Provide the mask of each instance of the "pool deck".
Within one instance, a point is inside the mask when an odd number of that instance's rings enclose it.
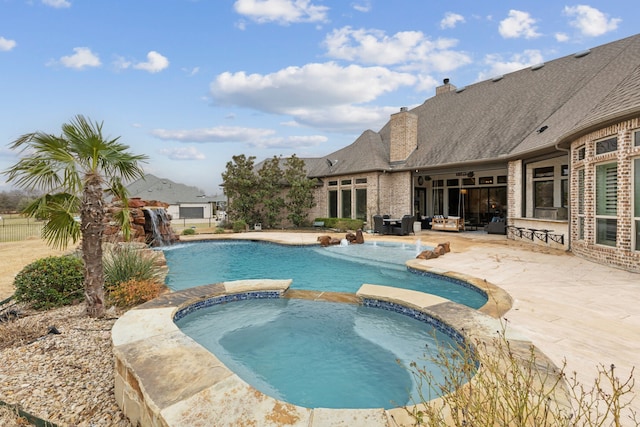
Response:
[[[417,236],[365,236],[366,241],[399,241],[412,244],[419,238],[424,247],[450,241],[451,252],[432,260],[412,260],[426,270],[469,277],[498,286],[509,294],[511,309],[501,316],[508,324],[507,333],[520,343],[531,343],[559,367],[566,361],[566,372],[577,371],[579,380],[590,387],[598,372],[598,365],[616,365],[619,378],[625,379],[640,360],[640,275],[586,261],[562,250],[508,240],[503,236],[474,232],[455,233],[423,231]],[[405,425],[401,411],[373,412],[369,410],[308,410],[277,401],[251,391],[209,353],[194,346],[178,332],[171,318],[176,309],[201,297],[188,290],[162,297],[126,314],[117,324],[112,333],[118,361],[116,375],[125,379],[116,383],[116,393],[125,405],[131,403],[122,389],[129,387],[129,395],[139,394],[156,395],[149,413],[162,414],[162,419],[147,420],[149,425],[205,425],[214,412],[199,413],[193,409],[208,405],[217,408],[216,419],[224,425],[237,425],[238,419],[254,420],[257,412],[266,425],[343,426]],[[361,296],[372,294],[379,298],[405,302],[409,306],[427,307],[443,320],[453,309],[438,299],[409,291],[364,286],[359,292]],[[194,236],[198,238],[266,240],[290,244],[315,244],[319,235],[330,234],[340,238],[340,233],[249,232],[231,235]],[[499,327],[500,321],[469,308],[470,313],[460,316],[458,311],[452,320],[464,319],[464,330],[488,335]],[[214,294],[231,294],[255,289],[256,283],[231,282],[211,285]],[[182,356],[195,357],[187,372],[193,377],[186,387],[170,387],[175,381],[185,380],[184,366],[174,366],[176,351]],[[165,377],[170,368],[183,373],[172,378]],[[640,400],[636,397],[631,406],[640,413]],[[272,289],[274,285],[266,284],[264,289]]]
[[[640,274],[602,265],[583,259],[563,250],[510,240],[502,235],[490,235],[481,231],[455,233],[424,230],[417,235],[398,237],[365,235],[365,241],[390,240],[414,243],[418,237],[423,245],[435,245],[448,240],[451,244],[451,252],[439,258],[418,262],[439,270],[456,272],[486,280],[504,289],[514,299],[512,309],[504,315],[509,324],[525,335],[559,367],[566,361],[566,372],[579,372],[578,378],[587,385],[591,385],[596,377],[599,365],[615,365],[620,378],[626,378],[634,366],[636,379],[640,373]],[[256,240],[262,239],[297,244],[315,243],[318,236],[324,234],[341,235],[332,233],[249,232],[233,236]],[[632,403],[635,410],[640,413],[639,381],[636,381],[636,397]]]

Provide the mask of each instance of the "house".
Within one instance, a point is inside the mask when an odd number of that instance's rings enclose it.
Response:
[[[198,188],[182,184],[176,183],[167,179],[157,177],[151,174],[146,174],[145,176],[127,185],[127,189],[131,198],[141,198],[145,200],[157,200],[169,204],[167,211],[172,217],[173,221],[181,219],[186,220],[207,220],[224,219],[225,215],[226,201],[226,197],[222,196],[207,196]]]
[[[537,244],[567,249],[588,259],[640,272],[640,34],[464,87],[456,87],[447,78],[436,90],[436,95],[415,108],[402,108],[378,131],[366,130],[351,144],[320,159],[306,159],[308,176],[320,181],[315,194],[316,206],[309,216],[360,218],[371,224],[373,215],[385,213],[397,218],[408,213],[420,218],[458,216],[468,226],[481,226],[497,216],[507,219],[508,238],[527,240]]]

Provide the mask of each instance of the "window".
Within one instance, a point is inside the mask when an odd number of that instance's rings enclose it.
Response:
[[[351,185],[352,182],[351,179],[346,179],[341,181],[341,185]]]
[[[544,180],[546,181],[534,181],[534,205],[536,208],[545,207],[553,207],[553,194],[554,180],[548,180],[550,181]]]
[[[554,175],[554,169],[553,165],[548,167],[544,167],[534,168],[534,178],[546,178],[551,177],[551,179]]]
[[[613,137],[605,140],[597,141],[596,144],[596,155],[602,154],[614,151],[618,150],[617,149],[617,137]]]
[[[337,180],[333,180],[335,181],[330,181],[328,182],[328,186],[337,186],[338,182]]]
[[[367,178],[357,178],[355,181],[356,184],[366,184],[367,182]]]
[[[497,177],[497,183],[500,184],[507,184],[507,177],[506,175],[502,175]]]
[[[578,160],[583,160],[585,159],[586,151],[585,146],[582,146],[578,148]]]
[[[640,145],[640,130],[636,130],[633,134],[634,144],[634,146],[639,147]]]
[[[351,193],[352,193],[350,189],[346,189],[341,191],[341,200],[342,204],[341,215],[342,218],[351,218],[351,210],[352,206],[351,199]]]
[[[635,250],[640,252],[640,158],[634,160],[634,168],[633,195],[634,199],[633,206],[633,210],[635,234]],[[636,132],[636,136],[640,133],[640,132]]]
[[[475,178],[464,178],[463,181],[463,185],[467,186],[471,186],[475,185]]]
[[[356,218],[361,219],[366,221],[367,215],[367,193],[366,189],[360,188],[355,190],[356,194]]]
[[[617,224],[617,163],[610,163],[596,166],[596,243],[609,246],[615,246],[616,242]]]
[[[546,167],[542,167],[534,168],[533,173],[534,183],[534,208],[549,207],[554,207],[554,183],[553,179],[554,175],[554,166],[548,166]]]
[[[479,180],[479,184],[481,185],[485,184],[486,185],[493,184],[493,177],[480,177]]]
[[[585,183],[585,170],[581,168],[578,172],[578,187],[577,191],[578,211],[578,240],[584,240],[584,216],[585,212],[584,205]]]
[[[329,211],[328,213],[330,218],[334,218],[338,217],[338,192],[334,190],[333,191],[329,191],[328,203],[328,207]]]

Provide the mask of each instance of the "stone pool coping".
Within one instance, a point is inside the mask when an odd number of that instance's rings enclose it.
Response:
[[[292,280],[258,280],[226,282],[202,286],[164,295],[127,312],[116,322],[111,332],[115,358],[115,393],[118,404],[134,425],[165,426],[255,425],[268,426],[359,426],[384,427],[411,425],[415,422],[408,414],[406,408],[382,409],[342,409],[306,408],[279,401],[258,391],[243,381],[207,350],[180,331],[173,321],[177,311],[212,298],[251,293],[275,292],[283,297],[356,303],[368,300],[387,302],[423,313],[463,334],[468,339],[488,340],[496,337],[498,331],[505,331],[504,326],[500,320],[487,314],[436,296],[416,291],[369,284],[364,284],[355,295],[314,291],[288,290]],[[506,337],[513,346],[527,350],[532,343],[514,330],[507,330]]]

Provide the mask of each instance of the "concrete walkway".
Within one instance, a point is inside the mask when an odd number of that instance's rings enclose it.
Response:
[[[640,275],[594,263],[560,250],[509,240],[504,236],[473,232],[452,233],[423,230],[418,236],[390,237],[365,235],[365,240],[399,240],[413,243],[419,238],[424,246],[450,241],[452,252],[436,259],[422,261],[430,266],[458,272],[484,279],[502,288],[514,298],[513,308],[504,316],[509,326],[523,333],[559,367],[566,361],[566,373],[579,372],[578,379],[588,386],[592,385],[601,364],[607,367],[614,364],[621,379],[625,379],[636,366],[635,378],[640,378]],[[315,242],[319,233],[256,232],[233,236],[254,239],[264,239],[301,244]],[[633,406],[640,415],[640,397],[635,397]],[[639,394],[640,382],[636,381],[636,395]]]

